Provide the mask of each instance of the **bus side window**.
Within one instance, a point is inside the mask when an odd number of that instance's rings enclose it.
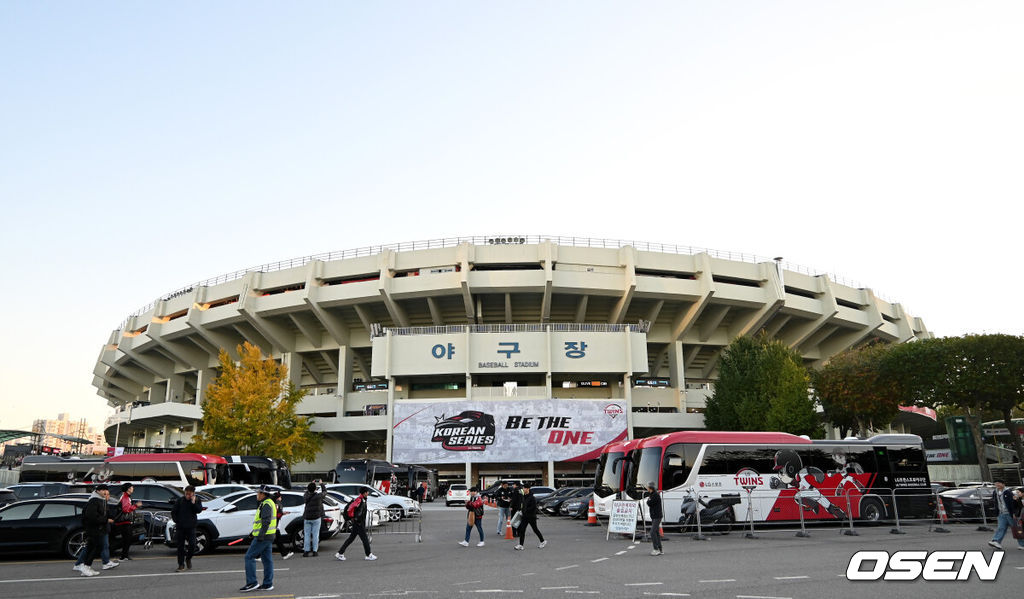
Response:
[[[724,447],[708,447],[705,451],[703,462],[700,471],[700,475],[713,475],[732,474],[728,458],[728,453]]]
[[[683,485],[694,465],[695,458],[699,450],[699,444],[671,444],[665,451],[663,462],[662,485],[663,489],[670,489]]]

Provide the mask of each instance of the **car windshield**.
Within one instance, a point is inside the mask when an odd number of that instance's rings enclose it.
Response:
[[[454,491],[463,491],[467,490],[468,486],[459,484],[453,484],[455,485],[451,485],[450,489]]]

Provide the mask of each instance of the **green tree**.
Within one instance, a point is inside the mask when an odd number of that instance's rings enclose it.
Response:
[[[705,415],[705,425],[711,430],[770,430],[821,437],[821,430],[815,409],[815,404],[808,392],[809,376],[798,353],[778,341],[762,336],[753,338],[743,337],[736,338],[724,351],[714,394],[708,399]]]
[[[883,372],[881,365],[890,350],[891,345],[874,344],[844,352],[832,357],[824,367],[811,374],[816,397],[823,409],[826,419],[839,429],[844,438],[851,429],[864,437],[870,429],[889,424],[898,413],[901,398]]]
[[[971,379],[978,404],[985,409],[999,414],[1009,432],[1019,461],[1024,454],[1021,441],[1012,422],[1015,410],[1019,408],[1024,400],[1024,337],[1001,334],[969,335],[962,338],[967,369],[972,372]],[[979,414],[980,421],[984,414]]]
[[[282,459],[289,464],[314,460],[322,444],[322,436],[309,430],[313,419],[295,414],[297,405],[305,394],[288,381],[286,366],[263,356],[259,348],[246,342],[237,348],[240,361],[236,364],[222,348],[219,355],[220,374],[208,387],[202,407],[203,411],[202,428],[187,447],[186,451],[224,455],[260,455]]]

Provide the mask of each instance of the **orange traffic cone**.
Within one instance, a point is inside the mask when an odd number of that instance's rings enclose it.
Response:
[[[504,538],[506,540],[510,540],[515,538],[513,532],[511,524],[511,520],[510,518],[506,520],[506,530]]]
[[[588,511],[588,518],[585,526],[598,526],[594,502],[592,497],[589,502]]]
[[[950,530],[945,528],[943,525],[948,523],[948,518],[941,498],[937,498],[937,510],[939,525],[931,529],[933,532],[944,533],[950,532]]]

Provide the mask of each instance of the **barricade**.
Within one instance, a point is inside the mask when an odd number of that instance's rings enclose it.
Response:
[[[371,531],[375,534],[388,535],[404,535],[402,534],[414,535],[416,542],[422,542],[422,520],[423,512],[418,507],[415,511],[410,510],[409,512],[403,515],[403,510],[400,508],[386,510],[387,514],[383,514],[377,518],[379,525]],[[367,518],[371,518],[370,513]]]
[[[977,527],[976,531],[985,531],[990,532],[994,530],[993,528],[989,527],[987,521],[987,517],[985,507],[985,502],[980,490],[975,490],[975,495],[979,501],[980,510],[982,518],[982,524]]]

